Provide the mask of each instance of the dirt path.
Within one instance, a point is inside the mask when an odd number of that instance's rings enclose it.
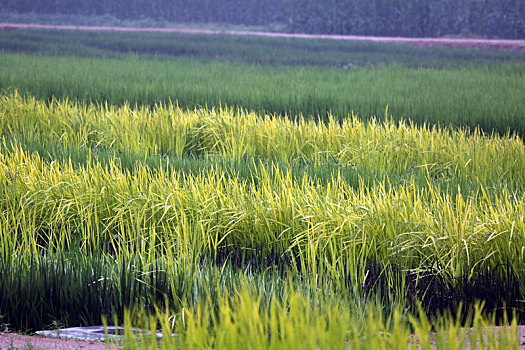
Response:
[[[100,342],[54,339],[37,336],[27,336],[9,333],[0,333],[0,350],[60,350],[115,350],[117,347],[113,344],[107,344]]]
[[[42,30],[42,29],[90,31],[138,32],[178,33],[181,34],[231,35],[244,36],[254,36],[278,38],[324,39],[356,41],[388,43],[403,44],[407,44],[420,47],[437,47],[441,46],[470,49],[491,50],[501,50],[525,52],[525,40],[501,40],[479,39],[437,38],[414,38],[392,37],[382,37],[342,35],[304,34],[263,32],[251,31],[217,30],[190,29],[180,28],[142,28],[120,27],[90,26],[56,25],[25,24],[11,23],[0,23],[0,30]]]

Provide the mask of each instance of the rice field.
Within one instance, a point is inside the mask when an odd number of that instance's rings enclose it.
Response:
[[[1,53],[0,75],[11,77],[0,97],[0,326],[15,331],[27,332],[70,326],[116,324],[162,330],[163,340],[136,339],[128,332],[123,348],[211,348],[215,349],[378,348],[464,349],[473,343],[485,348],[520,349],[517,326],[525,321],[525,145],[523,141],[520,63],[497,63],[451,70],[447,68],[421,70],[395,65],[358,70],[363,77],[396,75],[422,74],[444,84],[460,71],[478,83],[492,99],[479,104],[495,112],[492,121],[466,123],[474,112],[453,123],[443,115],[447,108],[461,114],[474,104],[455,105],[445,98],[441,109],[424,99],[420,106],[435,113],[432,120],[404,118],[389,103],[381,104],[364,94],[362,103],[381,107],[378,113],[363,115],[350,111],[344,115],[328,110],[317,116],[299,101],[296,112],[241,105],[246,97],[227,84],[217,91],[218,103],[182,104],[170,87],[163,99],[142,100],[136,93],[152,72],[159,75],[174,67],[189,74],[201,74],[204,66],[209,72],[241,70],[270,92],[267,74],[285,74],[291,85],[302,74],[309,79],[341,76],[340,68],[299,68],[245,65],[226,62],[165,61],[148,58],[75,58]],[[103,68],[119,72],[140,68],[132,88],[112,91],[115,76],[100,73]],[[80,76],[52,74],[51,67],[58,63]],[[502,93],[514,91],[502,101],[486,86],[506,86]],[[108,76],[106,97],[93,95]],[[90,91],[84,99],[66,80]],[[239,104],[221,103],[224,96],[239,98]],[[159,90],[160,80],[150,81],[153,97]],[[283,105],[304,95],[289,93]],[[499,333],[490,330],[493,325],[510,325]],[[275,109],[278,94],[267,105]],[[37,67],[22,73],[29,63]],[[408,97],[401,105],[411,107]]]
[[[493,131],[503,135],[509,132],[524,136],[525,84],[525,54],[517,52],[489,52],[441,48],[425,49],[389,44],[342,42],[296,39],[257,38],[149,33],[128,34],[122,33],[86,33],[55,31],[0,31],[0,89],[47,100],[55,98],[97,103],[150,105],[172,102],[184,108],[206,107],[218,109],[227,106],[265,114],[328,120],[329,115],[341,121],[353,114],[364,120],[374,117],[383,119],[386,107],[394,120],[410,120],[414,123],[468,128],[472,131],[478,127],[489,134]]]
[[[373,340],[359,327],[395,327],[399,339],[377,340],[384,345],[409,341],[410,313],[438,317],[443,310],[458,312],[460,305],[481,320],[478,301],[485,301],[484,311],[502,321],[503,312],[523,320],[525,237],[524,207],[525,147],[521,138],[431,126],[416,126],[406,122],[345,120],[341,123],[332,118],[328,123],[303,119],[294,120],[233,109],[182,109],[171,104],[153,107],[99,105],[55,100],[49,103],[15,94],[4,95],[0,103],[2,146],[0,161],[1,254],[2,296],[0,307],[3,322],[17,329],[33,330],[59,324],[100,323],[104,317],[124,317],[130,309],[145,316],[149,310],[185,337],[180,347],[240,347],[246,337],[230,336],[234,328],[236,334],[257,332],[255,347],[295,346],[302,341],[334,347]],[[331,166],[332,172],[316,174],[315,169]],[[423,326],[426,316],[414,320],[412,325]],[[305,334],[315,328],[317,335],[306,341]],[[340,175],[351,168],[354,181]],[[325,334],[317,332],[326,321],[330,325]],[[332,309],[355,310],[355,317]],[[266,336],[279,328],[277,339]],[[297,176],[298,168],[310,169]],[[85,159],[76,162],[68,154]]]

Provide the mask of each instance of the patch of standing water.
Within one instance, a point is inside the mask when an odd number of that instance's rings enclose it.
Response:
[[[47,337],[54,338],[90,341],[106,341],[106,332],[107,334],[107,341],[120,342],[124,337],[124,327],[108,326],[105,330],[104,326],[91,326],[89,327],[75,327],[52,330],[47,330],[37,331],[36,334]],[[131,332],[135,334],[137,338],[151,338],[152,335],[150,331],[138,328],[130,328]],[[155,335],[158,341],[162,338],[162,332],[157,331]],[[175,334],[171,335],[175,337]]]

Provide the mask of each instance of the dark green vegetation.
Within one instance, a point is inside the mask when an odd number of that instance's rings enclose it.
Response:
[[[0,31],[0,49],[6,52],[14,52],[44,55],[107,58],[127,58],[130,54],[145,58],[153,58],[159,60],[168,60],[176,58],[188,58],[202,62],[221,61],[234,62],[246,64],[337,68],[350,69],[362,67],[375,67],[379,65],[399,65],[414,69],[421,68],[447,69],[481,67],[498,67],[504,62],[525,62],[525,53],[513,52],[498,52],[445,48],[419,48],[406,45],[349,41],[275,38],[244,36],[214,35],[194,35],[155,33],[138,33],[63,31],[59,30],[31,31],[19,30],[15,31]]]
[[[384,116],[387,105],[392,118],[445,125],[479,127],[488,132],[525,134],[524,110],[525,104],[524,54],[444,49],[423,49],[401,46],[344,42],[271,39],[221,36],[196,36],[153,34],[91,33],[68,33],[48,32],[0,32],[0,48],[7,52],[24,52],[31,55],[5,54],[0,58],[0,89],[14,88],[42,99],[63,98],[86,101],[153,105],[158,102],[177,101],[179,106],[192,108],[198,106],[218,107],[224,105],[280,115],[326,117],[331,113],[339,118],[344,118],[353,112],[361,118]]]
[[[420,37],[436,37],[452,34],[475,34],[484,36],[519,39],[523,39],[525,35],[525,2],[518,0],[418,0],[400,0],[396,1],[384,0],[331,0],[327,1],[313,0],[291,0],[292,8],[289,20],[291,29],[300,32],[331,33]]]
[[[509,38],[522,38],[525,34],[525,4],[519,0],[418,0],[402,0],[398,1],[380,0],[271,0],[264,1],[252,0],[155,0],[151,1],[133,0],[106,0],[93,3],[77,0],[4,0],[0,6],[0,11],[15,13],[40,13],[53,15],[100,16],[110,15],[123,19],[142,20],[146,18],[164,21],[183,23],[224,23],[248,25],[277,25],[290,31],[321,33],[408,36],[439,36],[447,34],[474,33],[479,35]]]

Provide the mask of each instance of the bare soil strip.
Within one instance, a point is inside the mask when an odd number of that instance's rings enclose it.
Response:
[[[216,30],[174,28],[143,28],[121,27],[97,26],[52,25],[29,24],[7,23],[0,23],[0,30],[65,30],[90,31],[137,32],[146,32],[213,35],[257,36],[261,37],[280,38],[321,39],[355,41],[384,43],[405,44],[421,47],[437,47],[441,46],[467,49],[490,50],[496,51],[500,50],[511,51],[525,52],[525,40],[504,40],[453,38],[416,38],[394,37],[385,37],[342,35],[308,34],[286,33],[280,33],[253,31]]]
[[[87,350],[104,350],[117,349],[116,344],[106,344],[101,342],[89,341],[68,340],[47,338],[39,336],[27,336],[9,333],[0,333],[0,350],[8,349],[19,350],[80,350],[78,349]]]

